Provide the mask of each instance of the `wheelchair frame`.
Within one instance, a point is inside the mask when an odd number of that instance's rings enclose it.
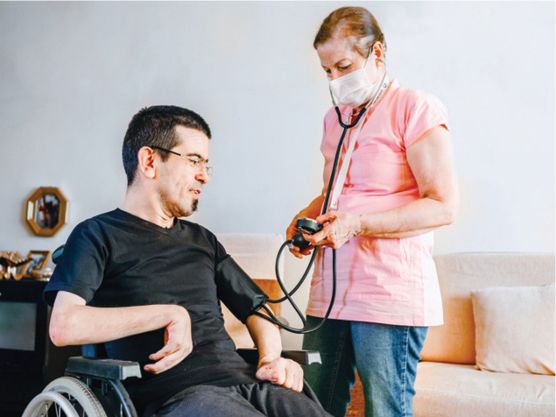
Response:
[[[141,378],[141,370],[137,362],[85,357],[71,357],[68,361],[64,376],[56,379],[47,385],[27,406],[22,417],[49,417],[53,415],[71,417],[138,417],[137,412],[126,390],[121,381],[131,377]],[[283,351],[281,356],[294,360],[303,365],[308,365],[321,362],[319,351],[297,351]],[[256,363],[258,356],[257,349],[238,349],[238,353],[249,363]],[[312,389],[305,382],[303,391],[309,398],[320,404]],[[89,346],[82,349],[86,352],[92,350]]]

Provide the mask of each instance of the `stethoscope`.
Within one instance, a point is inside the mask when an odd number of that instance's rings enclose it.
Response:
[[[314,247],[308,264],[301,278],[291,291],[287,290],[280,274],[279,263],[283,250],[293,244],[297,246],[302,245],[305,241],[299,229],[293,239],[286,240],[280,247],[276,257],[275,270],[276,280],[285,296],[275,299],[269,299],[265,302],[272,304],[278,304],[288,300],[303,324],[302,328],[293,327],[279,320],[265,303],[261,307],[267,314],[257,312],[253,313],[292,333],[299,334],[306,334],[316,331],[321,328],[329,317],[335,302],[337,285],[336,270],[336,249],[332,249],[332,292],[330,302],[324,317],[313,328],[306,328],[306,319],[292,297],[304,283],[315,260],[319,247]],[[328,183],[324,201],[320,215],[325,214],[329,207],[329,202],[344,141],[348,130],[357,126],[367,112],[380,98],[388,86],[387,74],[385,70],[382,78],[375,92],[373,92],[372,97],[351,123],[344,123],[341,113],[332,93],[330,93],[332,98],[339,125],[343,128],[335,154],[333,166]],[[301,230],[311,233],[317,232],[320,228],[313,219],[299,219],[296,226]],[[342,165],[345,172],[349,163],[349,157],[345,157]],[[357,138],[355,137],[349,145],[353,146]],[[342,181],[340,188],[344,185]]]

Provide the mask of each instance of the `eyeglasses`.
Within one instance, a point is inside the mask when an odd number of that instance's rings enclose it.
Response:
[[[203,170],[210,177],[213,173],[213,167],[206,164],[208,161],[196,155],[191,155],[185,156],[180,153],[164,148],[156,146],[151,146],[152,149],[154,149],[170,153],[178,156],[182,158],[192,167],[199,171]]]

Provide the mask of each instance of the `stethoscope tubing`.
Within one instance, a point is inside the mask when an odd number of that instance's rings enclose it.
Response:
[[[300,280],[291,291],[287,290],[279,272],[279,261],[283,251],[287,247],[293,242],[290,239],[283,243],[278,252],[275,264],[275,272],[277,281],[284,295],[283,297],[276,299],[268,299],[266,303],[275,304],[288,300],[303,324],[304,328],[296,328],[280,321],[266,305],[261,306],[267,312],[267,316],[256,311],[254,313],[290,332],[298,334],[305,334],[313,332],[321,328],[329,317],[335,302],[337,285],[336,268],[336,249],[332,249],[332,290],[331,299],[325,315],[318,324],[309,329],[305,328],[306,324],[306,319],[295,302],[292,297],[298,290],[306,279],[310,270],[314,263],[319,247],[314,247],[310,260]],[[343,129],[336,151],[332,170],[327,187],[325,198],[321,211],[321,215],[325,214],[328,209],[328,205],[344,140],[348,130],[358,125],[367,110],[375,104],[386,87],[387,72],[385,70],[378,88],[372,98],[351,123],[343,123],[340,110],[331,92],[332,99],[339,124]]]
[[[287,240],[281,246],[276,257],[275,268],[276,278],[280,288],[285,295],[277,299],[268,299],[266,303],[275,304],[288,300],[290,304],[302,322],[304,328],[299,328],[293,327],[279,320],[273,313],[271,309],[264,305],[262,307],[267,314],[263,314],[257,311],[253,313],[267,320],[289,332],[297,334],[306,334],[316,331],[321,328],[329,317],[335,302],[337,285],[336,270],[336,249],[332,249],[332,292],[330,301],[325,315],[318,324],[311,328],[306,328],[306,319],[292,297],[301,286],[306,279],[313,264],[319,249],[318,247],[314,247],[310,260],[301,278],[294,288],[290,292],[286,289],[285,284],[280,276],[279,263],[283,250],[291,244],[292,240]],[[344,140],[348,130],[356,126],[367,111],[368,106],[363,108],[352,123],[347,124],[342,121],[341,114],[338,106],[334,106],[338,119],[340,125],[343,129],[336,151],[332,170],[328,184],[324,202],[321,211],[321,216],[327,212],[329,199],[331,194],[332,185],[333,185]]]

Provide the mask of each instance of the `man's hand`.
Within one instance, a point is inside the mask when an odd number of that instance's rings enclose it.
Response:
[[[258,369],[256,373],[256,378],[263,381],[268,381],[276,385],[291,389],[297,392],[301,392],[303,388],[303,371],[300,365],[292,360],[280,357],[266,362],[264,357],[258,364]]]
[[[320,216],[315,219],[318,223],[323,225],[323,229],[312,235],[305,233],[303,234],[304,238],[314,246],[328,246],[332,248],[337,249],[344,245],[350,239],[360,233],[361,229],[361,222],[359,216],[343,212],[330,212]]]
[[[186,309],[180,306],[176,306],[175,312],[172,316],[171,320],[165,328],[164,336],[165,342],[163,348],[148,357],[155,363],[145,365],[144,370],[153,374],[158,374],[167,370],[173,367],[179,363],[189,355],[193,349],[193,345],[191,333],[191,322],[189,314]]]

